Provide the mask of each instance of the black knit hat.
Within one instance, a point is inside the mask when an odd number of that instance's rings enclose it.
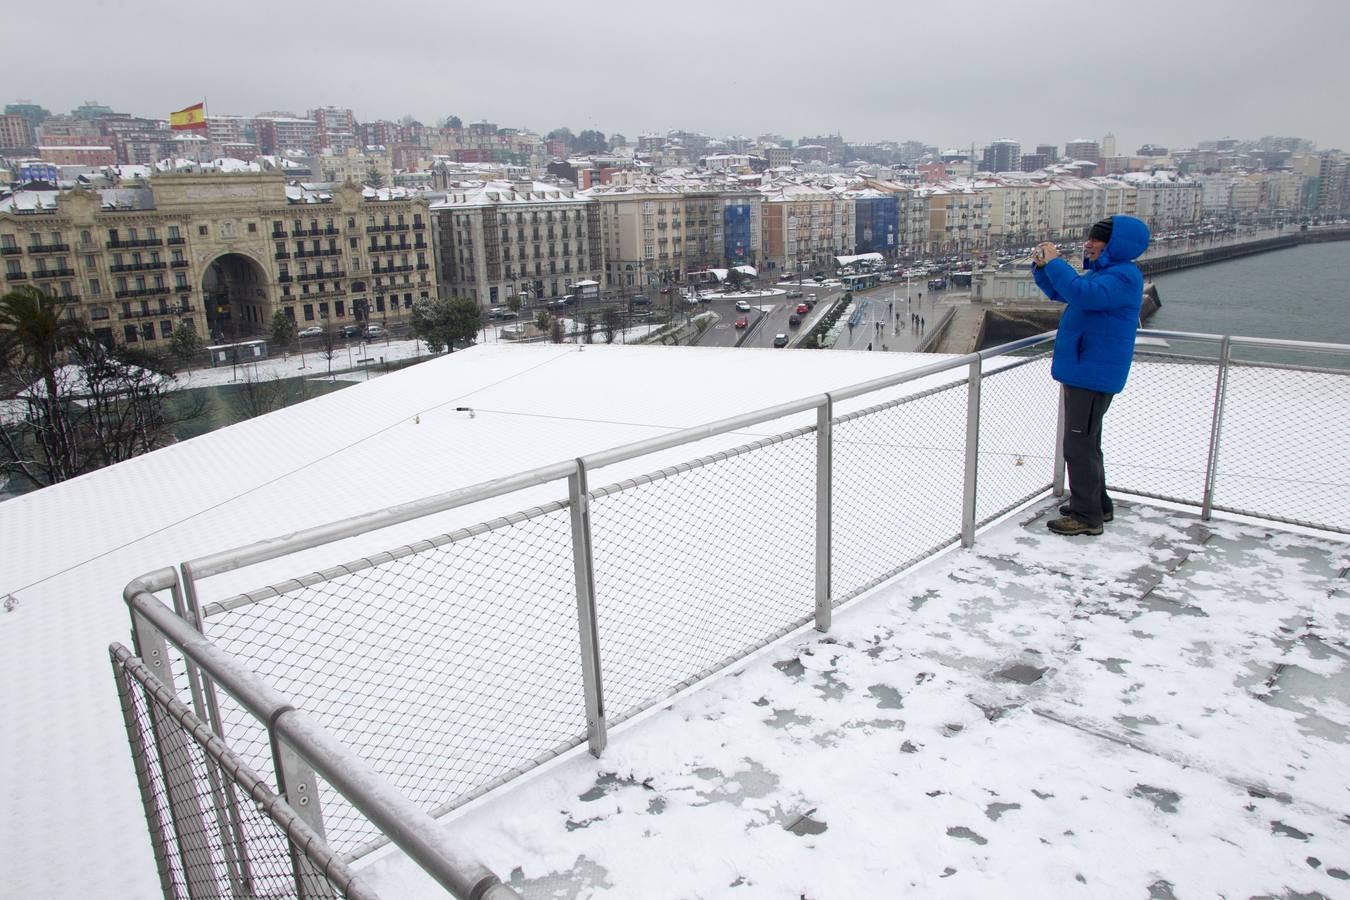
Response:
[[[1088,239],[1100,241],[1104,243],[1109,243],[1113,229],[1113,218],[1106,218],[1092,225],[1088,234]]]

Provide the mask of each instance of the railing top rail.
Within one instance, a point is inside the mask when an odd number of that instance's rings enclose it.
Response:
[[[422,499],[200,557],[184,564],[184,575],[190,578],[204,578],[498,496],[567,477],[575,470],[576,461],[569,460],[460,488]],[[821,407],[826,395],[818,394],[582,456],[579,461],[588,469],[599,468]],[[892,387],[1052,341],[1057,332],[1050,331],[969,354],[940,360],[930,364],[828,392],[835,402]],[[1229,336],[1229,341],[1246,345],[1311,350],[1348,351],[1350,345]],[[1160,330],[1140,330],[1139,334],[1152,337],[1222,342],[1222,335]]]
[[[259,721],[268,724],[329,783],[441,885],[460,898],[479,897],[485,889],[501,882],[491,871],[456,847],[439,824],[395,789],[385,778],[371,767],[233,655],[223,652],[152,594],[149,584],[138,579],[127,585],[123,597],[134,615],[148,620],[165,638],[193,661]]]
[[[1350,345],[1327,342],[1315,342],[1275,338],[1268,338],[1150,329],[1139,329],[1140,336],[1179,340],[1204,341],[1220,342],[1226,339],[1233,345],[1253,346],[1299,350],[1306,350],[1340,352],[1350,352]]]

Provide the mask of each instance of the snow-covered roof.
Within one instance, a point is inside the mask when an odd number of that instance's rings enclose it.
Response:
[[[0,784],[6,812],[0,819],[7,891],[25,897],[159,897],[159,886],[108,664],[107,643],[128,640],[128,616],[120,592],[130,579],[153,568],[270,535],[285,533],[729,416],[932,362],[926,355],[649,348],[492,344],[434,359],[0,504],[0,597],[12,593],[18,602],[15,612],[0,612],[5,677],[0,680],[0,717],[7,735]],[[293,574],[287,565],[245,573],[239,589]],[[558,384],[569,385],[568,417],[556,416]],[[756,390],[725,391],[727,383],[744,383],[751,362]],[[443,448],[457,446],[455,467],[445,467]],[[445,403],[445,385],[454,384],[456,403]],[[472,419],[454,406],[484,409]]]
[[[493,181],[467,183],[450,190],[445,199],[434,204],[433,208],[451,208],[471,206],[530,205],[542,203],[579,202],[589,199],[586,193],[574,191],[571,187],[563,187],[556,184],[536,181],[522,182]]]
[[[57,204],[57,197],[60,192],[56,190],[34,190],[20,189],[7,196],[0,198],[0,212],[32,213],[42,211],[55,211]]]

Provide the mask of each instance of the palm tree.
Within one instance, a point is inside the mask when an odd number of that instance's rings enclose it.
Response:
[[[29,392],[29,402],[38,414],[40,431],[45,435],[47,459],[69,460],[74,458],[73,436],[64,425],[61,390],[57,375],[67,352],[93,340],[81,321],[61,316],[60,301],[35,287],[24,285],[0,297],[0,370],[13,376],[19,389]]]
[[[62,317],[59,301],[36,287],[24,285],[0,297],[0,367],[24,376],[35,376],[42,380],[48,400],[54,400],[58,394],[57,373],[62,356],[88,338],[88,332],[80,320]]]

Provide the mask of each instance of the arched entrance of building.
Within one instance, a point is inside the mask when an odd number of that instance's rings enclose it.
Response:
[[[217,342],[234,340],[263,332],[271,317],[271,303],[268,293],[268,280],[264,269],[255,259],[241,253],[226,253],[209,263],[204,272],[202,285],[210,339]]]

